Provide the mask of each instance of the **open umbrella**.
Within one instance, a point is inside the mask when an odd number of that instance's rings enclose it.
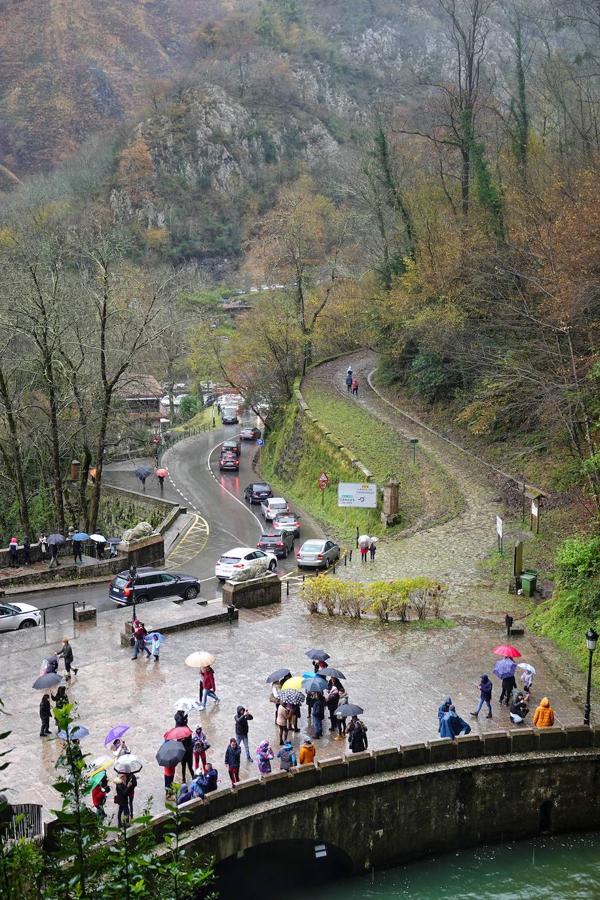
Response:
[[[63,740],[67,740],[67,735],[70,740],[80,740],[88,736],[90,732],[85,726],[74,723],[70,723],[68,727],[67,731],[59,731],[57,736]]]
[[[143,768],[143,764],[137,757],[132,754],[125,754],[118,758],[114,765],[114,770],[120,774],[126,774],[137,773]]]
[[[286,668],[280,668],[269,675],[266,679],[266,683],[280,682],[291,676],[290,670]]]
[[[139,479],[146,478],[153,472],[152,467],[148,466],[149,465],[145,465],[139,467],[135,469],[135,474]]]
[[[296,705],[304,703],[305,697],[302,691],[290,689],[284,689],[278,695],[281,703],[287,703],[292,705]]]
[[[107,542],[105,537],[98,533],[96,533],[90,536],[90,540],[91,540],[98,543],[105,543]]]
[[[304,654],[309,658],[315,660],[326,660],[330,658],[330,655],[325,651],[321,649],[310,649]]]
[[[164,477],[162,478],[168,477],[168,469],[167,469],[163,467],[161,468],[157,468],[154,473],[157,477]]]
[[[81,531],[82,532],[77,532],[72,535],[72,540],[75,541],[86,541],[89,539],[89,535],[85,532]]]
[[[91,779],[97,775],[106,771],[114,761],[114,757],[103,756],[99,757],[90,764],[90,768],[86,776]]]
[[[48,673],[38,677],[32,685],[33,689],[40,690],[47,690],[55,687],[62,682],[62,677],[56,673]]]
[[[298,675],[287,679],[282,686],[286,689],[300,690],[302,687],[303,677]]]
[[[205,651],[196,651],[186,657],[185,662],[186,665],[193,668],[200,668],[212,665],[215,659],[213,655]]]
[[[309,693],[323,693],[327,688],[327,684],[324,678],[313,678],[305,679],[302,683],[302,689]]]
[[[182,711],[188,713],[199,709],[201,704],[197,699],[189,698],[180,698],[174,706],[175,711]]]
[[[151,632],[146,635],[144,639],[146,642],[151,643],[155,637],[158,637],[159,643],[162,645],[166,640],[166,636],[158,632]]]
[[[523,655],[514,647],[510,645],[499,645],[493,650],[494,654],[501,656],[512,658],[518,658]]]
[[[129,730],[130,726],[126,724],[119,724],[110,729],[104,741],[104,745],[106,746],[119,739]]]
[[[534,666],[530,664],[526,663],[518,663],[516,667],[527,671],[534,675],[536,674],[536,670]]]
[[[122,538],[118,537],[110,537],[106,540],[108,544],[118,544],[121,542]]]
[[[177,765],[183,758],[186,752],[185,748],[179,741],[167,740],[161,746],[157,752],[155,757],[159,765],[166,767],[172,767]]]
[[[192,733],[191,729],[187,726],[175,726],[164,733],[164,741],[181,741],[189,737],[191,737]]]
[[[360,715],[364,713],[364,709],[355,704],[347,703],[339,704],[336,710],[336,716],[339,718],[344,718],[348,716]]]
[[[83,788],[83,794],[87,794],[97,785],[105,778],[106,774],[105,770],[101,770],[94,773],[93,775],[89,776],[85,785]]]
[[[358,541],[358,546],[364,548],[365,546],[368,547],[370,543],[371,539],[369,535],[364,534],[359,536]]]
[[[325,675],[324,677],[321,673],[321,669],[316,672],[312,671],[308,672],[303,672],[301,677],[304,679],[308,679],[317,678],[315,677],[323,678],[325,681]]]
[[[63,535],[56,533],[48,535],[47,542],[49,546],[60,545],[65,543],[65,538]]]
[[[326,667],[328,668],[321,669],[317,674],[322,677],[333,677],[342,680],[344,680],[346,677],[341,671],[331,667]]]
[[[493,672],[499,679],[507,678],[514,674],[517,665],[510,659],[504,659],[498,661],[494,667]]]

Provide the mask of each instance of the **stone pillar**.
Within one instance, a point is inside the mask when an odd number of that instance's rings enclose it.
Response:
[[[383,507],[381,515],[382,522],[387,526],[393,525],[399,519],[399,482],[392,480],[383,486]]]

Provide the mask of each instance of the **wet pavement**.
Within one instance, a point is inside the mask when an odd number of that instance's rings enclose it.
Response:
[[[214,652],[217,689],[221,702],[190,716],[190,724],[203,723],[212,747],[208,755],[219,771],[223,787],[229,783],[222,761],[238,703],[248,706],[255,717],[250,726],[251,751],[266,737],[278,746],[266,675],[285,664],[296,674],[311,668],[303,652],[311,646],[324,646],[331,656],[331,663],[345,672],[350,699],[364,707],[371,749],[437,737],[436,707],[446,694],[451,694],[461,715],[473,723],[474,731],[509,727],[508,711],[495,707],[493,721],[469,719],[478,694],[477,685],[481,672],[492,670],[495,660],[491,650],[504,637],[501,625],[463,624],[447,629],[429,629],[309,615],[293,592],[280,606],[240,612],[239,623],[214,625],[169,635],[158,663],[141,657],[132,662],[130,648],[120,648],[119,633],[130,611],[122,609],[100,616],[96,625],[75,626],[73,645],[79,672],[68,689],[71,699],[77,701],[80,721],[91,730],[83,745],[91,760],[103,754],[103,738],[113,724],[126,723],[132,726],[127,738],[130,747],[145,763],[139,778],[137,810],[152,796],[152,810],[158,812],[163,806],[162,773],[153,758],[165,731],[172,726],[176,702],[180,697],[196,697],[198,673],[184,665],[186,655],[199,648]],[[12,732],[4,746],[13,747],[6,779],[13,802],[43,802],[46,818],[58,800],[51,787],[60,740],[39,738],[38,693],[30,689],[46,649],[31,650],[18,650],[5,656],[1,694],[8,717],[3,724]],[[557,654],[549,645],[527,637],[514,642],[538,671],[532,699],[548,694],[556,711],[557,724],[574,724],[582,722],[581,706],[572,699],[584,689],[580,676],[571,675],[564,659],[559,659],[560,682],[544,660]],[[155,627],[188,615],[193,607],[164,600],[141,607],[147,627]],[[332,740],[327,732],[316,744],[318,759],[338,755],[346,744]],[[256,765],[242,762],[241,778],[256,776]],[[301,734],[294,737],[298,748],[307,724],[303,717]],[[61,645],[58,631],[51,646],[55,650]],[[498,683],[495,679],[494,695],[498,697]]]

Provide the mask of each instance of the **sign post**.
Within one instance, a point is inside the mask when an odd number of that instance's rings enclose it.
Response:
[[[325,472],[326,471],[322,471],[319,477],[318,482],[318,487],[321,492],[321,506],[325,505],[324,504],[324,493],[329,484],[329,478]]]
[[[416,464],[416,447],[418,443],[418,439],[414,438],[413,438],[409,440],[412,447],[413,463],[414,464]]]
[[[503,552],[503,518],[500,516],[496,516],[496,528],[498,543],[498,550],[501,555]]]
[[[530,529],[535,531],[537,535],[539,532],[540,506],[540,496],[536,496],[531,499],[530,525]]]

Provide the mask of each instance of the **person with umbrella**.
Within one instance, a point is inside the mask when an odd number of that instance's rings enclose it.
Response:
[[[368,748],[367,727],[358,717],[358,715],[352,715],[348,728],[348,746],[352,753],[362,752]]]
[[[102,820],[106,817],[105,806],[107,796],[111,789],[109,785],[108,778],[106,772],[99,773],[100,777],[99,781],[92,787],[92,804],[97,817]]]
[[[65,680],[70,681],[71,677],[71,669],[73,662],[73,650],[67,637],[63,638],[62,647],[56,654],[57,657],[62,656],[64,661],[65,671],[66,671]],[[78,672],[78,668],[73,666],[73,671],[76,676]]]
[[[117,821],[118,827],[128,824],[130,818],[129,813],[130,806],[127,779],[126,774],[120,774],[117,781],[115,798],[115,802],[118,806],[118,814]],[[123,824],[123,818],[125,821]]]
[[[516,681],[514,675],[514,667],[510,675],[506,669],[507,673],[502,678],[502,690],[499,700],[500,706],[505,699],[506,707],[509,707],[513,690],[516,688]]]
[[[72,550],[75,564],[77,564],[78,559],[81,564],[82,562],[82,549],[84,541],[89,540],[89,535],[85,532],[75,532],[72,537]]]
[[[151,634],[147,635],[145,640],[149,644],[152,655],[155,662],[159,662],[161,644],[164,642],[164,636],[157,632],[152,632]]]
[[[369,552],[371,563],[375,560],[376,551],[377,547],[377,543],[378,539],[374,536],[371,536],[369,546]]]
[[[478,706],[475,712],[471,713],[472,716],[477,717],[485,702],[486,706],[487,704],[488,712],[486,718],[492,719],[492,714],[491,699],[493,686],[487,674],[483,674],[479,683],[480,697]]]
[[[318,739],[322,737],[322,725],[325,712],[325,705],[322,692],[316,692],[313,699],[312,708],[313,736],[314,738]]]
[[[338,720],[335,714],[340,698],[340,692],[338,687],[339,681],[335,678],[331,678],[328,686],[328,690],[324,692],[323,696],[326,703],[330,719],[330,726],[329,731],[332,732],[338,730]]]
[[[369,535],[361,535],[358,540],[358,544],[360,552],[361,559],[361,563],[366,564],[371,539]]]
[[[168,470],[165,468],[158,468],[155,470],[155,474],[157,477],[159,482],[160,492],[162,496],[164,489],[164,481],[168,474]]]
[[[238,706],[236,714],[234,718],[235,724],[235,739],[241,751],[242,745],[245,750],[247,761],[252,762],[249,749],[249,727],[248,722],[252,720],[253,716],[248,709],[242,706]]]
[[[536,672],[535,668],[531,665],[526,663],[518,663],[517,668],[521,669],[521,681],[523,686],[524,698],[527,703],[530,699],[531,688],[533,683],[533,679]]]
[[[152,473],[152,467],[145,465],[147,466],[142,466],[136,469],[135,473],[137,477],[141,482],[143,491],[145,492],[145,486],[147,477]]]
[[[280,745],[281,747],[287,739],[290,725],[291,715],[291,705],[287,703],[281,703],[278,708],[276,722],[279,729]]]
[[[41,700],[39,708],[39,712],[41,723],[40,736],[43,737],[51,734],[49,726],[51,714],[50,694],[44,693]]]

